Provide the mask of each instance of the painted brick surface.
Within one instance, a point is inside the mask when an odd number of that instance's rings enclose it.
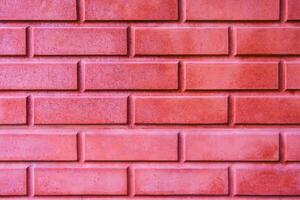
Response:
[[[7,55],[5,56],[12,55],[25,55],[26,53],[26,33],[25,28],[17,27],[13,28],[9,27],[1,27],[0,30],[0,39],[1,37],[0,44],[0,55]]]
[[[187,0],[187,20],[219,20],[221,21],[232,20],[279,20],[279,0],[238,0],[240,1],[232,0]]]
[[[136,179],[135,184],[136,195],[197,195],[201,194],[214,195],[223,195],[228,193],[228,185],[227,181],[228,177],[227,173],[227,169],[186,169],[173,169],[169,168],[163,169],[140,169],[136,169],[135,174]]]
[[[215,200],[286,199],[297,200],[300,196],[300,0],[0,0],[0,199],[77,200],[187,200],[196,199]]]

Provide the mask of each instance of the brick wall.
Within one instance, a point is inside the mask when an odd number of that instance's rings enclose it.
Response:
[[[88,0],[0,0],[0,199],[132,199],[143,200],[200,199],[300,199],[300,14],[300,0]]]

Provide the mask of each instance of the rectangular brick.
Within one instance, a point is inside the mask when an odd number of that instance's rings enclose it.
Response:
[[[127,195],[127,174],[126,169],[112,168],[94,168],[88,167],[90,168],[36,168],[34,174],[35,194],[43,196],[46,195]]]
[[[261,131],[252,131],[230,130],[225,131],[195,131],[186,135],[185,145],[186,151],[186,160],[191,161],[279,161],[279,135],[271,132]]]
[[[300,43],[300,28],[281,28],[275,27],[277,28],[236,28],[236,54],[239,55],[300,55],[300,45],[294,45]]]
[[[0,124],[25,124],[27,123],[26,114],[27,116],[27,111],[26,106],[27,102],[25,97],[1,97],[0,100]]]
[[[285,146],[284,144],[285,150],[284,148],[285,156],[285,160],[290,161],[300,161],[300,133],[299,133],[296,131],[292,131],[284,134],[285,142]]]
[[[271,63],[242,63],[186,63],[186,84],[185,88],[188,90],[243,90],[266,89],[278,89],[278,63],[275,62]]]
[[[8,63],[0,63],[0,90],[73,90],[77,89],[77,63],[35,63]]]
[[[300,89],[300,64],[299,62],[295,63],[290,63],[292,62],[285,64],[286,70],[286,88],[289,89],[293,90]]]
[[[280,4],[279,0],[218,0],[187,0],[187,20],[216,20],[220,21],[231,20],[256,20],[254,21],[263,20],[279,20]]]
[[[300,1],[298,0],[287,0],[287,19],[290,20],[300,20]]]
[[[178,169],[174,168],[167,168],[163,169],[155,168],[139,168],[135,170],[135,191],[137,195],[224,195],[228,194],[228,174],[226,168],[182,168]]]
[[[136,63],[87,63],[85,66],[85,88],[88,90],[169,90],[178,88],[178,64],[174,62],[156,63]]]
[[[235,194],[240,195],[300,195],[300,168],[284,167],[284,166],[280,168],[275,166],[269,166],[261,167],[257,165],[250,167],[237,167],[234,171],[234,181],[236,184],[234,190],[235,190]]]
[[[158,131],[153,130],[149,131],[143,130],[103,130],[105,131],[87,133],[85,139],[85,156],[86,160],[118,161],[176,161],[178,158],[177,148],[178,148],[177,134],[171,133],[164,131]]]
[[[158,97],[151,96],[153,97],[135,97],[135,123],[138,124],[223,124],[227,123],[227,97],[223,96],[209,97],[198,97],[188,96],[182,97],[174,96]]]
[[[193,28],[189,27],[183,28],[162,28],[135,28],[135,55],[228,55],[228,28]]]
[[[1,131],[0,138],[0,160],[3,161],[42,161],[73,161],[77,160],[77,139],[75,134],[56,133],[60,131],[46,131],[40,130],[32,134],[33,131],[24,131],[20,133],[14,131],[8,130],[6,131]]]
[[[26,169],[24,168],[1,168],[0,171],[0,186],[1,184],[0,191],[0,196],[22,196],[27,194],[27,183],[26,179],[27,179]]]
[[[76,28],[72,27],[64,28],[56,28],[45,27],[41,28],[34,28],[34,51],[35,55],[127,55],[127,32],[126,28],[120,28],[122,27],[114,28],[99,28],[95,27],[91,28],[84,27]]]
[[[123,124],[127,123],[127,97],[56,97],[37,97],[34,101],[34,122],[37,124]]]
[[[1,27],[0,30],[0,39],[1,37],[0,44],[0,55],[7,55],[5,56],[12,55],[26,55],[26,33],[25,28],[15,28]],[[1,4],[0,8],[2,6]]]
[[[120,21],[123,20],[174,20],[178,19],[178,0],[149,0],[145,1],[137,0],[116,0],[118,1],[104,0],[99,1],[91,0],[85,0],[85,12],[86,20],[90,21],[91,20],[101,20],[105,21],[116,20]]]
[[[19,0],[0,0],[0,20],[77,20],[76,7],[76,0]]]
[[[252,97],[236,97],[234,101],[235,118],[234,120],[236,124],[300,124],[300,97],[277,96],[273,97],[269,96],[265,97],[261,96],[262,97]]]

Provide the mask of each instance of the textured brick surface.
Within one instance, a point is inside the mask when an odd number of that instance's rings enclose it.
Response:
[[[27,120],[26,117],[27,113],[26,104],[26,98],[20,97],[2,97],[4,98],[0,98],[0,124],[26,124]]]
[[[1,37],[0,44],[0,55],[25,55],[26,53],[26,35],[25,28],[16,27],[16,28],[5,27],[1,27],[0,30],[0,39]]]
[[[228,20],[279,20],[279,0],[238,0],[240,1],[232,0],[187,0],[187,20],[219,20],[223,21]]]
[[[268,96],[264,97],[237,97],[235,100],[235,123],[240,124],[295,124],[300,123],[300,98],[296,97],[275,97]]]
[[[27,194],[26,168],[11,168],[7,167],[9,168],[1,168],[0,171],[0,186],[1,184],[0,191],[0,196],[10,196],[8,195],[17,196],[22,196]]]
[[[228,32],[227,28],[135,28],[135,54],[138,55],[226,55],[228,52]]]
[[[95,97],[91,98],[80,97],[76,97],[54,98],[41,97],[35,99],[34,112],[34,120],[36,124],[106,124],[119,124],[126,123],[127,109],[127,103],[125,97],[112,97],[114,98],[106,97],[99,98]]]
[[[300,47],[296,44],[300,44],[300,28],[293,28],[295,27],[289,28],[271,28],[236,28],[236,53],[239,55],[296,55],[300,55]]]
[[[287,16],[288,20],[300,20],[300,11],[299,13],[300,7],[300,2],[297,0],[288,0],[288,7],[287,5],[288,14]]]
[[[144,169],[136,169],[135,174],[136,178],[135,185],[136,194],[139,195],[197,195],[205,194],[212,195],[223,195],[228,193],[227,173],[227,169],[186,169],[185,168],[179,169],[173,169],[169,168],[163,169]]]
[[[137,97],[135,100],[135,122],[138,124],[219,124],[223,124],[227,122],[227,97],[168,97]]]
[[[74,200],[226,200],[230,199],[245,200],[299,200],[300,196],[300,0],[0,0],[0,199]]]
[[[204,133],[200,132],[191,133],[186,135],[186,159],[191,161],[196,160],[201,161],[217,161],[215,160],[224,161],[228,160],[247,161],[268,161],[266,160],[274,161],[279,159],[279,139],[278,134],[274,134],[266,132],[265,133],[261,132],[262,133],[240,131],[232,132],[222,132],[214,131],[208,132]]]
[[[37,55],[124,55],[127,53],[126,34],[126,28],[34,28],[34,53]]]
[[[177,63],[87,63],[85,66],[85,88],[88,90],[160,90],[174,90],[178,88],[178,68]]]
[[[299,195],[300,191],[300,172],[299,168],[293,168],[283,167],[281,168],[269,166],[270,167],[251,166],[253,167],[237,167],[234,171],[234,178],[236,183],[235,190],[235,194],[242,195]]]
[[[10,131],[1,131],[0,140],[0,160],[6,161],[38,160],[43,161],[60,160],[64,161],[73,160],[73,161],[77,159],[77,152],[76,135],[72,134],[56,133],[56,130],[46,132],[42,130],[38,130],[36,134],[30,134],[30,131],[25,132],[21,133]]]
[[[127,180],[126,169],[121,169],[95,168],[35,168],[35,174],[34,178],[35,182],[35,191],[37,195],[126,195],[127,191]]]
[[[278,63],[186,63],[186,79],[187,79],[185,88],[188,90],[241,90],[278,89]]]
[[[0,89],[3,90],[77,90],[77,67],[76,63],[46,63],[40,62],[42,63],[0,63]]]
[[[77,20],[76,7],[76,0],[18,0],[1,0],[0,3],[1,4],[0,9],[0,20]]]
[[[86,0],[86,5],[85,3],[86,9],[85,14],[87,20],[101,20],[105,21],[114,20],[120,20],[118,21],[125,20],[174,20],[178,19],[178,0],[149,0],[145,1],[135,0],[116,0],[118,1],[104,0],[99,1],[91,0]]]
[[[172,134],[161,131],[145,131],[141,130],[134,133],[131,131],[113,130],[115,131],[105,131],[93,133],[88,133],[85,140],[86,152],[86,160],[114,160],[116,161],[129,160],[144,161],[142,160],[151,161],[174,161],[178,159],[177,156],[178,142],[176,134]],[[110,152],[105,150],[110,149]]]

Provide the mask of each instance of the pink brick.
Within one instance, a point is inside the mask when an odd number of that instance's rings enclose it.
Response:
[[[183,97],[169,96],[164,97],[135,97],[135,123],[138,124],[223,124],[227,122],[227,97],[216,96],[212,97],[199,97],[187,96]]]
[[[266,89],[278,89],[278,63],[186,63],[186,89],[189,90],[243,90]]]
[[[283,167],[269,166],[261,167],[257,165],[250,167],[239,167],[235,169],[234,174],[234,181],[236,184],[234,190],[235,190],[235,194],[240,195],[300,195],[300,169],[298,168],[287,167],[281,166]]]
[[[234,109],[235,111],[235,123],[240,124],[296,124],[300,123],[300,98],[296,97],[280,96],[266,97],[260,96],[262,97],[236,97],[234,101],[235,101]]]
[[[239,55],[300,55],[300,45],[296,45],[300,43],[300,28],[281,28],[275,27],[277,28],[236,28],[236,53]]]
[[[154,90],[169,90],[178,88],[178,68],[177,63],[171,63],[89,63],[85,65],[85,88],[88,90]]]
[[[300,161],[300,134],[298,131],[294,131],[292,132],[287,132],[284,137],[285,137],[285,160],[290,161]]]
[[[0,63],[0,89],[3,90],[73,90],[77,89],[77,63]]]
[[[9,195],[16,196],[22,196],[27,194],[26,168],[1,168],[0,171],[0,186],[1,184],[0,191],[0,196],[11,196]]]
[[[34,122],[37,124],[125,124],[127,121],[127,97],[60,97],[39,97],[34,99]]]
[[[194,28],[188,27],[190,28],[135,28],[135,54],[138,55],[228,55],[228,28]]]
[[[34,51],[35,55],[127,55],[127,37],[126,28],[95,28],[97,27],[91,28],[84,27],[78,28],[70,28],[72,27],[64,28],[52,28],[49,27],[45,28],[34,28]]]
[[[39,168],[35,169],[34,177],[35,187],[35,194],[38,195],[127,195],[127,174],[126,169],[110,168],[88,168]]]
[[[149,0],[145,1],[137,0],[116,0],[118,1],[104,0],[99,1],[91,0],[85,0],[85,8],[86,8],[85,12],[86,20],[119,20],[117,21],[124,20],[174,20],[178,19],[178,0]]]
[[[27,113],[26,108],[26,98],[22,97],[4,97],[0,98],[0,124],[26,124],[27,120],[26,117]]]
[[[240,1],[234,0],[187,0],[187,20],[218,20],[222,21],[229,20],[279,20],[279,12],[280,12],[279,8],[280,4],[279,0],[238,0]]]
[[[25,28],[15,28],[1,27],[0,30],[0,39],[1,37],[0,44],[0,55],[7,55],[5,56],[12,55],[25,55],[26,53],[26,35]],[[1,4],[0,8],[2,6]]]
[[[261,131],[259,132],[235,130],[221,131],[195,131],[186,135],[186,140],[185,144],[186,152],[186,160],[193,161],[274,161],[279,160],[279,138],[278,134],[274,134],[269,132],[265,132]]]
[[[287,0],[287,19],[290,20],[300,20],[300,1],[298,0]]]
[[[293,90],[294,89],[300,89],[300,64],[299,62],[297,63],[286,63],[286,88],[289,89]]]
[[[170,133],[163,131],[156,130],[151,131],[141,130],[104,130],[104,131],[88,133],[85,138],[85,156],[86,160],[118,161],[124,161],[128,160],[137,161],[175,161],[178,159],[177,155],[178,155],[177,151],[178,145],[177,136],[176,132]]]
[[[0,138],[0,160],[5,161],[28,161],[32,160],[43,161],[51,161],[57,160],[66,161],[77,160],[77,149],[76,134],[70,134],[56,133],[60,131],[45,131],[41,130],[33,134],[30,133],[34,131],[24,131],[20,133],[10,130],[5,131],[1,131]]]
[[[0,20],[77,20],[76,11],[76,0],[19,0],[0,0]]]
[[[174,168],[167,168],[163,169],[155,168],[139,168],[135,170],[135,190],[137,195],[223,195],[228,194],[228,177],[226,168],[201,168],[203,169],[195,168],[182,168],[178,169]]]

